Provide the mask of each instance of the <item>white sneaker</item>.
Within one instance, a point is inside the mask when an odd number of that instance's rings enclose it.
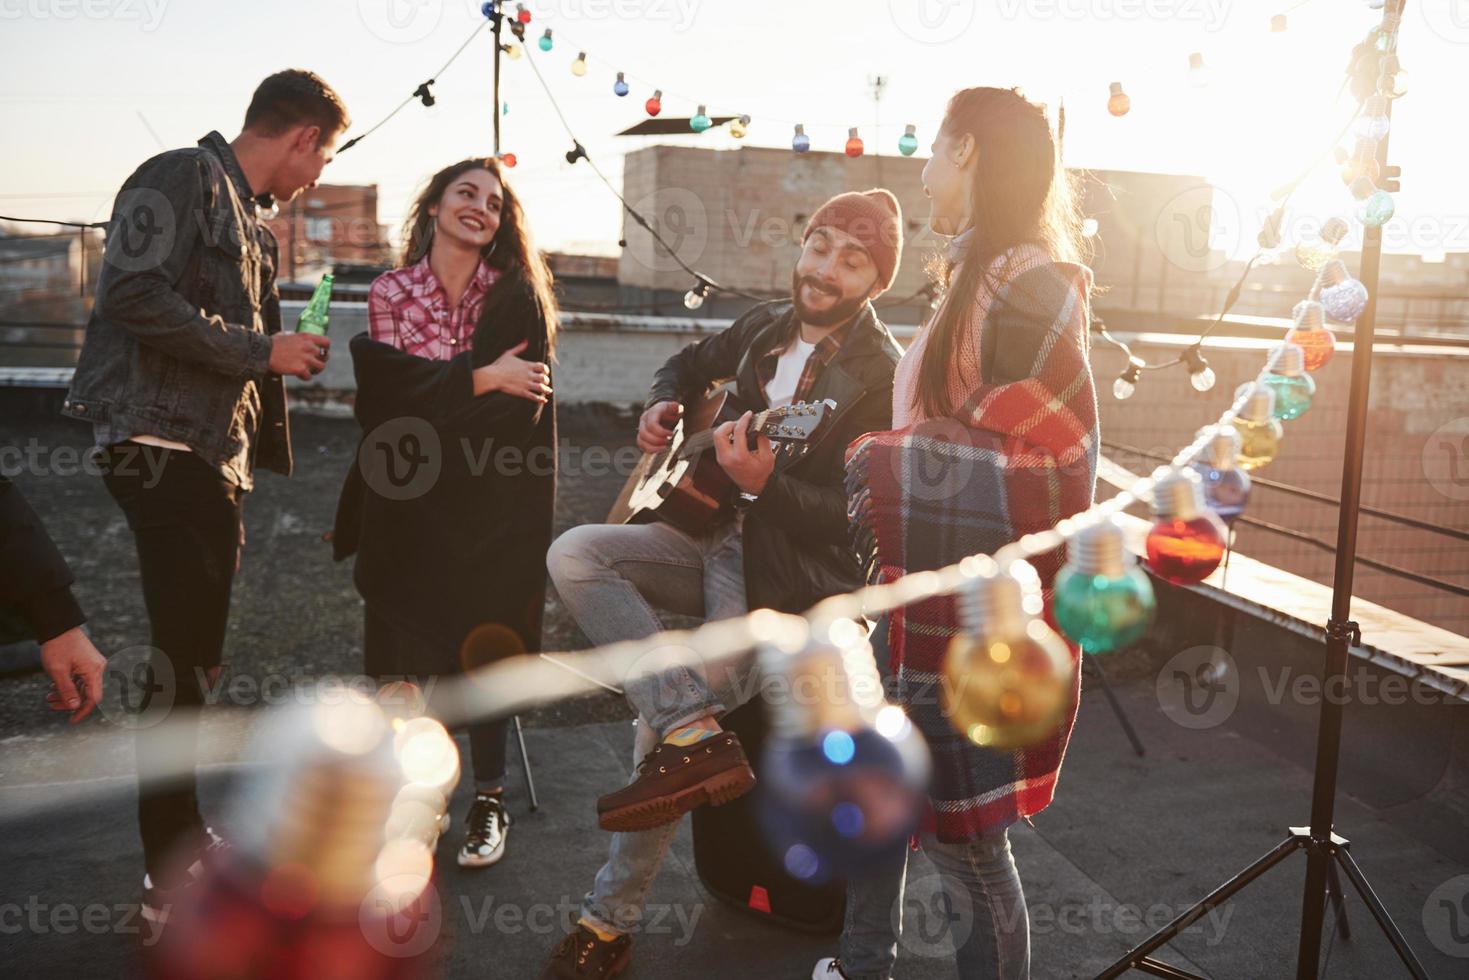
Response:
[[[845,980],[846,976],[841,967],[839,959],[828,957],[818,961],[813,971],[811,980]]]
[[[510,819],[502,800],[498,795],[477,794],[466,819],[467,830],[465,840],[457,856],[458,866],[469,868],[487,867],[496,863],[504,857]]]

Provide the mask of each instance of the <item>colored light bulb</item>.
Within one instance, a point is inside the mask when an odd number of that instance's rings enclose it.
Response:
[[[519,23],[523,25],[529,24],[532,19],[532,14],[523,4],[517,3],[516,8],[516,17]]]
[[[571,65],[571,70],[574,75],[580,77],[585,76],[588,69],[585,52],[580,52]]]
[[[1019,561],[1002,571],[992,559],[984,558],[979,573],[963,587],[958,600],[962,631],[951,643],[946,654],[941,698],[944,714],[955,728],[980,747],[1011,749],[1033,745],[1051,736],[1066,717],[1076,686],[1076,667],[1070,649],[1041,617],[1043,604],[1038,573],[1027,562]]]
[[[618,72],[613,87],[614,94],[619,97],[624,97],[629,94],[630,88],[626,81],[624,72]]]
[[[1204,61],[1202,53],[1196,52],[1189,55],[1189,69],[1188,73],[1189,83],[1196,88],[1204,87],[1209,83],[1211,76],[1210,70]]]
[[[1390,129],[1390,120],[1387,113],[1388,98],[1377,93],[1367,99],[1361,112],[1353,122],[1353,131],[1358,139],[1380,141],[1387,135]]]
[[[1241,443],[1240,437],[1234,426],[1211,426],[1212,435],[1204,451],[1203,458],[1193,464],[1202,481],[1206,504],[1229,526],[1242,513],[1248,501],[1251,485],[1248,474],[1236,465]]]
[[[1312,271],[1318,271],[1328,262],[1336,257],[1339,244],[1349,231],[1349,227],[1345,221],[1338,217],[1332,217],[1325,222],[1318,237],[1305,239],[1297,245],[1295,252],[1297,260],[1302,267]]]
[[[1279,421],[1274,417],[1275,405],[1275,394],[1273,389],[1262,383],[1248,383],[1240,388],[1249,390],[1244,406],[1231,422],[1240,435],[1241,447],[1237,461],[1240,466],[1249,471],[1260,469],[1273,460],[1278,453],[1283,431]]]
[[[1145,541],[1149,568],[1157,575],[1171,582],[1185,584],[1201,582],[1211,574],[1222,560],[1228,539],[1228,531],[1221,519],[1207,509],[1201,477],[1191,469],[1175,470],[1165,467],[1155,472],[1152,505],[1154,524]]]
[[[768,646],[760,654],[761,672],[783,678],[786,691],[822,691],[820,699],[787,697],[773,709],[771,734],[764,748],[762,774],[754,792],[759,821],[767,844],[793,877],[817,883],[881,862],[901,860],[903,846],[917,823],[929,769],[928,751],[921,737],[899,707],[884,704],[871,649],[854,626],[855,643],[811,642],[794,654]]]
[[[898,145],[899,151],[903,156],[912,156],[916,151],[918,147],[918,141],[916,135],[916,125],[912,124],[906,125],[904,134],[900,137]]]
[[[808,152],[810,148],[810,140],[805,132],[803,124],[796,124],[792,142],[792,147],[795,152],[802,153]]]
[[[1270,356],[1271,371],[1260,379],[1272,388],[1275,394],[1274,416],[1282,421],[1288,421],[1299,417],[1308,410],[1316,390],[1315,382],[1304,369],[1304,350],[1295,344],[1285,343],[1273,349]]]
[[[553,46],[552,29],[547,28],[542,36],[538,39],[538,46],[541,51],[546,52],[551,51]]]
[[[518,162],[517,156],[512,152],[501,153],[500,159],[504,166],[510,168],[514,168]]]
[[[1325,313],[1331,320],[1341,323],[1353,323],[1364,311],[1368,302],[1368,291],[1361,282],[1350,276],[1343,262],[1334,260],[1324,266],[1320,274],[1320,302]]]
[[[519,60],[522,55],[522,50],[521,45],[509,42],[502,44],[502,49],[510,60]]]
[[[1357,215],[1364,225],[1371,227],[1380,227],[1392,218],[1395,212],[1395,203],[1391,194],[1384,190],[1376,190],[1358,205]]]
[[[661,90],[655,90],[654,94],[645,103],[645,110],[649,116],[657,116],[661,111],[662,106],[661,99],[662,94]]]
[[[1142,637],[1151,623],[1156,604],[1151,582],[1124,545],[1122,528],[1111,516],[1099,523],[1086,527],[1072,538],[1068,546],[1068,560],[1054,579],[1053,615],[1056,622],[1067,636],[1091,653],[1103,653],[1127,647]]]
[[[691,130],[697,133],[701,133],[709,129],[712,123],[706,111],[706,106],[700,105],[697,112],[690,120],[690,126]]]
[[[749,115],[741,115],[730,122],[729,127],[730,134],[733,138],[740,139],[744,138],[747,134],[751,118]]]
[[[862,156],[864,151],[864,143],[858,135],[858,129],[854,127],[849,130],[849,138],[845,145],[845,152],[848,157],[855,158]]]
[[[1107,109],[1112,116],[1119,117],[1126,115],[1130,110],[1130,98],[1124,91],[1121,82],[1112,82],[1110,86],[1110,94],[1107,104]]]
[[[1304,352],[1306,371],[1317,371],[1331,359],[1335,348],[1335,336],[1325,325],[1325,312],[1321,303],[1313,300],[1304,300],[1296,305],[1293,311],[1293,326],[1284,338],[1286,342],[1299,346]]]

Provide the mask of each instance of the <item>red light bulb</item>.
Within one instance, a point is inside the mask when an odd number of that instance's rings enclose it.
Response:
[[[1335,337],[1331,330],[1325,326],[1324,310],[1321,304],[1314,300],[1304,300],[1296,306],[1293,312],[1294,325],[1285,337],[1285,342],[1299,346],[1303,350],[1305,370],[1313,372],[1321,368],[1331,359],[1335,349]]]
[[[508,152],[501,155],[500,160],[507,168],[513,168],[517,165],[518,160],[515,154],[510,152]]]
[[[849,129],[849,138],[845,146],[845,152],[847,156],[854,158],[862,156],[864,151],[864,146],[863,142],[859,136],[856,128]]]
[[[517,12],[516,17],[520,24],[529,24],[532,19],[532,13],[522,5],[517,5]]]
[[[1228,539],[1228,532],[1222,521],[1205,507],[1201,477],[1191,469],[1174,471],[1163,468],[1155,474],[1153,506],[1155,522],[1145,541],[1149,570],[1170,582],[1184,584],[1201,582],[1217,568],[1223,557]]]
[[[655,90],[654,95],[647,100],[645,104],[646,113],[651,116],[657,116],[661,111],[661,90]]]

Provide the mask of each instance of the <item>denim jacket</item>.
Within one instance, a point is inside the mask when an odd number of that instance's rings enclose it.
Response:
[[[143,434],[183,443],[235,484],[250,489],[255,465],[289,474],[292,457],[282,377],[268,371],[272,335],[281,329],[279,296],[274,279],[279,257],[276,239],[257,213],[257,203],[230,145],[213,131],[194,148],[171,150],[146,161],[124,184],[115,202],[93,309],[63,414],[93,423],[97,445],[103,446]]]

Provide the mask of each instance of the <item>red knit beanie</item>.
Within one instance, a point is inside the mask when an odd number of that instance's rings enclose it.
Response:
[[[878,270],[878,282],[884,290],[891,288],[897,272],[903,245],[902,217],[899,203],[891,192],[881,187],[861,192],[846,192],[833,197],[819,208],[807,224],[801,239],[803,245],[813,231],[820,227],[829,227],[851,235],[865,248]]]

